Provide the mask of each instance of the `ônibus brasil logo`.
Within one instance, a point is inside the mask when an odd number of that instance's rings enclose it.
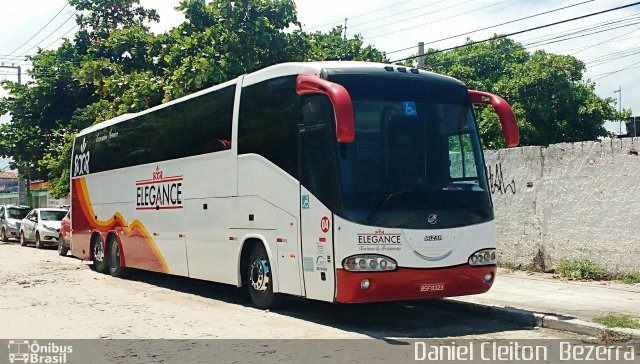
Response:
[[[152,173],[152,178],[143,180],[136,181],[136,210],[150,210],[173,209],[178,209],[183,208],[182,199],[182,186],[183,176],[173,176],[165,177],[162,170],[158,166]]]
[[[31,342],[28,340],[9,340],[8,349],[10,363],[28,363],[32,364],[39,363],[67,363],[68,355],[72,353],[73,349],[71,345],[60,345],[50,342],[44,344],[40,344],[36,341]]]
[[[83,141],[80,148],[80,154],[76,154],[74,158],[74,163],[73,176],[79,176],[84,175],[89,173],[90,152],[88,151],[85,152],[87,146],[86,139],[83,138]]]

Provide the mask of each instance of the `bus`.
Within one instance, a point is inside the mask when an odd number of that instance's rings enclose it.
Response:
[[[491,104],[500,118],[506,145],[512,147],[519,143],[518,126],[509,104],[496,95],[467,89],[464,84],[452,78],[412,68],[386,64],[338,61],[278,64],[138,113],[123,115],[82,130],[75,136],[71,163],[73,255],[92,262],[94,270],[121,277],[130,267],[244,287],[255,306],[266,309],[278,305],[287,294],[327,302],[354,303],[424,299],[484,293],[492,286],[496,269],[496,240],[494,211],[472,104]]]

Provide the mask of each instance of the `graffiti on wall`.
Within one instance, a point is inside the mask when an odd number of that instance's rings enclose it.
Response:
[[[487,173],[489,181],[488,181],[491,193],[494,194],[498,193],[501,194],[505,194],[509,192],[516,195],[516,183],[513,179],[509,182],[506,181],[504,177],[501,162],[497,162],[494,167],[490,166],[488,168],[488,173]]]

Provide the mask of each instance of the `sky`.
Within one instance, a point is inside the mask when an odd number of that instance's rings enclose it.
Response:
[[[369,44],[386,53],[391,61],[402,59],[416,53],[418,42],[423,41],[427,47],[442,49],[462,44],[468,36],[477,41],[485,39],[496,33],[507,34],[521,31],[630,4],[631,0],[371,0],[365,1],[341,0],[296,0],[298,19],[304,30],[325,32],[338,25],[343,25],[347,17],[347,35],[361,34],[365,45]],[[511,38],[526,45],[530,51],[541,50],[558,54],[573,55],[586,63],[587,69],[584,78],[596,81],[596,93],[602,97],[622,98],[622,108],[633,110],[633,115],[640,115],[640,5],[631,7],[515,35]],[[73,12],[64,0],[0,0],[3,10],[0,17],[0,62],[28,68],[28,64],[14,57],[33,53],[37,47],[55,48],[63,37],[72,37],[74,30]],[[149,24],[156,34],[168,30],[184,21],[182,14],[174,10],[180,0],[140,0],[143,6],[157,9],[161,22]],[[16,80],[16,70],[0,68],[0,79]],[[618,131],[618,122],[606,124],[611,131]],[[514,20],[550,11],[554,12],[519,21]],[[1,89],[0,97],[7,94]],[[622,93],[613,93],[621,88]],[[569,7],[563,10],[553,11],[564,7]],[[506,22],[512,23],[493,27]]]

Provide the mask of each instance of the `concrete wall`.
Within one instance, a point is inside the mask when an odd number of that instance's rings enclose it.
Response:
[[[500,265],[510,267],[548,271],[554,268],[562,258],[586,257],[602,266],[606,270],[613,273],[640,272],[640,155],[640,137],[596,142],[565,143],[542,147],[526,147],[485,152],[486,161],[496,214],[499,258]]]

